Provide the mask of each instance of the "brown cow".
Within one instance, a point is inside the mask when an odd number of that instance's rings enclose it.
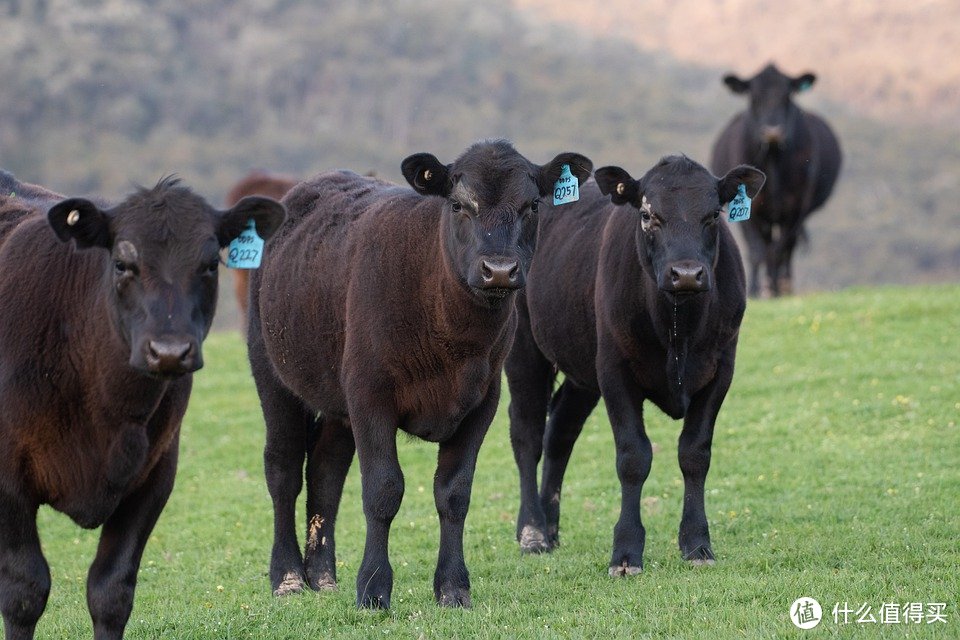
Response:
[[[258,195],[280,200],[299,180],[286,176],[270,173],[260,170],[253,170],[240,180],[231,188],[226,197],[226,206],[231,207],[244,197]],[[242,330],[245,334],[248,310],[250,269],[232,269],[233,284]]]
[[[416,191],[349,172],[324,173],[297,186],[284,199],[291,217],[266,247],[263,267],[252,279],[248,351],[266,422],[265,470],[274,508],[274,540],[269,575],[276,595],[336,586],[334,528],[344,480],[356,449],[362,477],[362,498],[367,527],[364,557],[356,578],[358,607],[389,608],[394,576],[386,551],[390,525],[400,505],[405,485],[395,449],[398,429],[440,445],[433,490],[440,520],[440,550],[433,584],[436,600],[444,606],[470,606],[469,579],[463,555],[463,532],[478,449],[498,406],[502,367],[516,324],[513,293],[523,285],[536,240],[539,199],[552,191],[565,164],[580,183],[590,175],[591,162],[580,154],[562,153],[542,167],[531,163],[504,140],[474,144],[452,164],[442,164],[431,154],[415,154],[402,163],[403,174]],[[307,488],[306,558],[300,554],[295,529],[295,502],[303,484],[305,456]]]
[[[142,551],[172,489],[176,469],[180,425],[189,399],[193,372],[202,366],[201,344],[210,327],[215,309],[220,251],[253,219],[260,234],[267,238],[285,217],[282,205],[266,198],[245,198],[228,211],[217,211],[174,179],[163,179],[153,189],[141,189],[112,209],[83,198],[68,199],[0,172],[0,379],[0,602],[7,640],[32,638],[52,585],[36,528],[37,507],[46,503],[86,528],[102,527],[99,547],[87,579],[87,601],[97,640],[121,638],[132,607]]]

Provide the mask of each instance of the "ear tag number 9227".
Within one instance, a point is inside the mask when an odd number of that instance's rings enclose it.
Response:
[[[569,164],[564,164],[559,178],[554,185],[554,193],[553,204],[558,205],[579,201],[579,183],[577,178],[572,175]]]
[[[260,265],[263,251],[264,241],[256,232],[255,221],[252,219],[247,222],[246,228],[229,245],[226,266],[230,268],[243,269],[257,269]]]
[[[745,185],[740,184],[738,188],[738,194],[728,203],[728,214],[730,222],[739,222],[747,220],[750,218],[752,199],[746,194]]]

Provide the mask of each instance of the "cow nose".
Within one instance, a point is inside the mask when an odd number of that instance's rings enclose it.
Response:
[[[779,143],[784,141],[784,128],[780,125],[764,125],[762,128],[762,136],[764,141],[768,143]]]
[[[518,260],[492,260],[482,259],[481,264],[482,288],[515,288],[518,286],[519,264]]]
[[[673,264],[669,269],[669,290],[673,292],[688,292],[692,293],[705,291],[709,288],[707,284],[706,272],[703,265],[691,262]]]
[[[196,350],[192,342],[160,341],[149,340],[147,346],[146,361],[148,370],[152,373],[164,375],[177,375],[191,372],[197,369],[196,362]]]

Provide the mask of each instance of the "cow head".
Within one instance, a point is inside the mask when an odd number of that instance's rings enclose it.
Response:
[[[764,184],[765,176],[761,171],[746,165],[736,167],[719,179],[697,163],[684,156],[670,156],[663,159],[640,179],[635,181],[623,168],[613,166],[600,168],[594,174],[602,194],[610,195],[613,204],[630,206],[638,220],[636,238],[637,254],[647,273],[651,275],[660,291],[676,301],[711,290],[718,257],[719,232],[725,207],[736,195],[741,184],[745,186],[747,195],[753,198]]]
[[[406,179],[418,193],[445,199],[442,225],[446,256],[458,278],[483,301],[495,306],[512,292],[524,286],[526,274],[535,247],[540,199],[551,194],[565,164],[581,184],[589,177],[592,167],[591,160],[577,153],[561,153],[545,165],[535,165],[522,156],[505,140],[476,143],[451,164],[443,164],[433,155],[426,153],[412,155],[403,161],[402,170]]]
[[[751,79],[745,80],[731,74],[724,76],[723,81],[734,94],[748,94],[750,102],[747,112],[748,124],[747,130],[754,143],[772,147],[789,146],[797,121],[799,110],[792,100],[793,94],[807,89],[815,83],[816,77],[813,73],[805,73],[797,77],[792,78],[782,73],[771,63]]]
[[[276,201],[260,197],[244,198],[229,210],[217,211],[175,179],[165,178],[152,189],[140,189],[116,207],[105,209],[85,198],[69,198],[54,205],[48,212],[48,220],[59,239],[65,242],[73,240],[78,249],[109,252],[109,259],[104,259],[104,279],[109,285],[107,304],[114,328],[130,349],[129,365],[135,369],[156,376],[177,376],[197,370],[203,365],[201,344],[211,325],[217,297],[219,250],[238,236],[251,218],[260,236],[267,239],[285,219],[285,209]]]

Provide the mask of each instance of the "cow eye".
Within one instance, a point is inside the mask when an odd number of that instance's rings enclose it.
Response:
[[[207,274],[214,274],[218,272],[219,268],[219,259],[215,259],[207,264],[206,269]]]
[[[644,223],[648,223],[651,222],[652,218],[651,214],[647,211],[643,210],[641,212],[641,218]]]
[[[454,213],[458,213],[463,210],[462,209],[462,205],[460,202],[453,200],[455,201],[451,201],[451,208]]]
[[[116,275],[120,276],[125,275],[129,273],[133,273],[134,269],[133,267],[120,260],[114,260],[114,267]]]
[[[536,214],[537,212],[538,214],[540,201],[538,200],[533,200],[530,205],[530,211]]]
[[[719,209],[715,210],[712,217],[714,221],[716,221],[720,219],[721,215],[721,211],[722,210]]]

